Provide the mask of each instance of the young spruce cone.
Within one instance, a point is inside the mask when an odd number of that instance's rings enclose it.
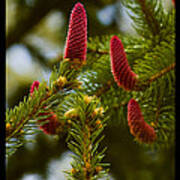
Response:
[[[138,103],[133,99],[131,99],[128,104],[128,116],[127,114],[128,123],[130,130],[131,134],[137,138],[140,142],[149,143],[147,144],[153,143],[156,139],[156,134],[154,128],[147,124],[144,120],[144,118],[141,112],[141,110]]]
[[[64,54],[64,58],[69,58],[71,62],[72,61],[76,61],[78,60],[83,64],[84,64],[86,60],[87,42],[87,21],[85,9],[81,3],[76,3],[76,4],[73,9],[70,17],[68,34],[67,36],[65,50]]]
[[[133,90],[137,81],[137,76],[131,69],[128,63],[128,61],[126,57],[126,54],[124,50],[123,45],[121,41],[117,36],[113,36],[110,42],[110,47],[111,65],[111,69],[115,80],[118,85],[126,90]]]
[[[40,129],[43,130],[44,133],[47,134],[51,135],[56,134],[56,130],[59,126],[60,124],[55,113],[53,112],[50,112],[46,113],[39,113],[38,116],[43,116],[50,115],[49,117],[44,119],[38,120],[38,123],[47,121],[48,122],[40,126]],[[32,96],[35,89],[35,88],[38,89],[39,87],[40,82],[38,81],[34,81],[32,85],[31,86],[30,91],[30,95]]]

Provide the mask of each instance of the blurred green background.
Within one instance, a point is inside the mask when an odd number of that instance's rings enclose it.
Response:
[[[70,12],[76,2],[83,3],[87,13],[88,21],[88,36],[93,37],[98,35],[119,33],[136,35],[131,26],[132,21],[127,15],[126,10],[122,6],[120,1],[116,0],[91,0],[87,1],[59,0],[6,0],[6,38],[7,44],[6,49],[7,53],[6,62],[6,100],[6,107],[13,108],[26,95],[28,95],[30,86],[34,80],[42,80],[42,78],[48,80],[52,68],[59,56],[62,56],[67,31]],[[174,179],[174,147],[164,150],[159,151],[146,149],[142,146],[137,145],[130,134],[128,129],[120,126],[112,125],[112,127],[107,127],[105,133],[106,137],[102,144],[108,147],[104,161],[111,163],[110,174],[112,180],[170,180]],[[65,142],[65,137],[59,140],[57,140],[42,133],[33,137],[37,142],[33,144],[29,143],[22,147],[11,157],[7,159],[7,180],[62,180],[66,179],[64,175],[63,171],[71,168],[70,164],[71,160],[71,152],[68,151]],[[171,6],[171,0],[164,0],[164,8],[168,10]]]

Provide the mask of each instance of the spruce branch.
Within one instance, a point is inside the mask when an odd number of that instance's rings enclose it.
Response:
[[[169,33],[173,30],[171,30],[168,28],[169,20],[169,15],[165,12],[161,1],[157,0],[152,1],[150,0],[123,0],[122,2],[124,6],[128,8],[129,10],[133,12],[133,16],[132,14],[128,12],[129,17],[130,16],[134,23],[133,27],[139,35],[144,37],[147,38],[154,39],[154,44],[159,43],[162,39],[166,39],[167,32]],[[166,34],[164,31],[164,28],[168,29],[167,30]]]
[[[42,103],[46,101],[48,98],[48,96],[45,92],[44,94],[40,99],[38,103],[37,101],[35,105],[34,105],[32,110],[30,111],[29,112],[26,116],[27,117],[23,116],[21,119],[16,125],[15,127],[11,128],[11,131],[5,131],[7,132],[6,137],[8,143],[9,138],[10,138],[16,135],[17,131],[18,133],[20,129],[21,130],[23,125],[25,124],[27,119],[29,119],[33,118],[33,117],[36,113],[37,112],[39,107],[41,107]],[[19,107],[15,107],[14,111],[14,113],[16,113],[15,111],[17,111],[21,108],[23,109],[22,107],[26,105],[21,103]],[[26,98],[25,97],[24,101],[28,104],[31,104],[29,103],[33,101],[32,100],[30,96],[27,101],[28,102],[26,102]],[[10,122],[14,122],[15,121],[16,123],[16,118],[15,120],[14,118],[10,120]],[[8,125],[8,129],[10,129],[10,125],[8,122],[7,127]],[[44,87],[42,90],[42,85],[40,88],[42,93],[43,89],[44,91]],[[11,112],[9,115],[10,117],[12,112],[13,114],[13,111],[9,111]],[[38,93],[39,96],[41,94],[39,93]],[[37,95],[37,93],[35,94]],[[35,98],[34,100],[36,100]]]
[[[59,135],[64,132],[68,133],[67,139],[69,148],[75,155],[73,156],[74,160],[71,171],[68,172],[70,179],[87,180],[97,179],[107,175],[106,166],[109,165],[102,162],[106,148],[101,150],[101,142],[104,137],[102,133],[106,125],[108,117],[111,117],[111,123],[115,120],[121,123],[124,118],[127,126],[127,104],[131,98],[138,100],[141,104],[143,115],[137,104],[128,109],[131,132],[143,142],[154,143],[158,145],[170,144],[173,140],[175,116],[174,100],[175,82],[175,75],[171,71],[175,69],[174,56],[174,11],[168,15],[164,13],[161,5],[157,1],[141,0],[127,0],[128,7],[135,13],[133,20],[136,24],[136,29],[140,36],[133,38],[129,36],[122,37],[122,41],[125,48],[122,48],[122,44],[117,48],[117,41],[111,46],[114,53],[113,57],[116,68],[114,68],[116,79],[120,79],[120,83],[124,88],[118,88],[117,84],[113,81],[113,76],[111,72],[109,49],[109,41],[113,35],[108,35],[101,37],[92,38],[86,50],[87,42],[87,23],[86,14],[82,4],[78,3],[75,6],[70,17],[68,35],[66,43],[64,56],[57,57],[60,64],[59,69],[54,68],[48,83],[41,83],[40,87],[33,93],[32,97],[25,98],[16,108],[7,110],[6,128],[7,140],[7,154],[11,153],[26,142],[23,135],[30,135],[37,132],[37,124],[44,130],[48,125],[48,120],[58,119],[59,125],[55,132]],[[83,78],[83,83],[77,80]],[[140,124],[136,127],[138,120],[140,120]],[[86,51],[88,60],[86,65]],[[147,124],[144,120],[143,117],[148,120]],[[84,88],[79,89],[82,83]],[[137,79],[133,71],[138,75]],[[106,107],[105,113],[102,107]],[[130,6],[134,4],[137,7]],[[127,57],[125,56],[126,51]]]
[[[145,17],[146,21],[154,36],[158,34],[159,34],[160,30],[160,25],[156,18],[155,18],[153,10],[152,12],[153,8],[151,8],[151,4],[146,1],[148,0],[137,0],[141,7],[143,13]]]
[[[51,107],[60,103],[67,96],[70,91],[79,87],[81,83],[76,79],[80,71],[72,69],[72,62],[70,62],[65,59],[60,64],[60,70],[54,69],[51,75],[50,80],[49,86],[47,86],[47,82],[41,83],[37,91],[33,92],[32,97],[24,98],[24,102],[20,102],[19,106],[17,106],[11,110],[7,110],[6,121],[6,143],[11,145],[14,138],[20,139],[18,143],[21,143],[22,146],[25,142],[23,139],[24,135],[28,134],[32,129],[33,126],[37,127],[36,120],[46,119],[50,118],[49,113]],[[12,145],[7,153],[12,150],[16,147]],[[62,120],[58,124],[64,126],[64,122]],[[24,131],[26,124],[28,128],[22,133],[21,129]],[[57,129],[58,134],[60,129],[64,129],[61,127]],[[33,119],[33,124],[29,122]],[[38,125],[42,126],[41,124]],[[43,108],[46,107],[46,111],[45,108]]]
[[[106,171],[102,169],[109,164],[101,163],[105,149],[99,152],[98,147],[104,136],[100,136],[106,124],[105,123],[108,118],[103,116],[104,112],[103,108],[100,106],[100,102],[94,95],[93,97],[77,93],[74,98],[73,104],[71,109],[65,113],[65,117],[71,121],[71,127],[69,131],[70,136],[71,136],[68,140],[68,145],[71,150],[77,155],[73,156],[74,160],[71,171],[66,172],[74,179],[85,180],[97,179],[106,175]]]
[[[17,146],[25,144],[24,137],[25,133],[21,131],[24,130],[26,125],[29,127],[26,131],[28,135],[28,131],[32,130],[32,126],[37,125],[35,120],[32,125],[29,123],[31,119],[39,120],[36,122],[41,122],[44,124],[40,124],[40,128],[47,134],[54,134],[59,133],[64,128],[58,126],[64,126],[64,122],[58,122],[56,114],[51,109],[52,106],[60,104],[60,101],[63,101],[70,91],[80,87],[80,83],[77,79],[78,75],[80,72],[80,67],[85,64],[86,60],[86,56],[87,32],[87,22],[85,10],[81,3],[77,3],[74,8],[71,14],[67,39],[65,49],[64,59],[60,62],[60,66],[58,70],[54,66],[54,69],[49,80],[49,87],[45,82],[43,87],[39,85],[39,81],[34,83],[30,92],[32,97],[29,97],[27,101],[25,97],[23,104],[22,101],[19,106],[14,108],[13,110],[7,111],[6,124],[6,133],[7,137],[6,139],[8,154],[10,150],[11,152],[15,150]],[[17,138],[17,142],[15,145],[11,143],[14,142],[14,138]],[[77,28],[81,28],[77,32]],[[39,89],[37,91],[34,92],[35,89]],[[9,146],[10,143],[13,146]],[[77,39],[80,38],[80,41]],[[49,122],[45,121],[49,120]],[[56,129],[52,128],[58,128]]]
[[[174,61],[174,63],[163,69],[162,70],[151,77],[150,78],[148,81],[148,83],[151,83],[164,75],[175,68],[176,63]]]
[[[166,67],[160,71],[153,75],[147,80],[142,80],[140,79],[138,80],[134,89],[138,91],[141,90],[139,91],[144,91],[149,87],[152,82],[156,81],[160,78],[165,75],[172,70],[174,70],[176,64],[175,62],[173,63],[167,67]]]

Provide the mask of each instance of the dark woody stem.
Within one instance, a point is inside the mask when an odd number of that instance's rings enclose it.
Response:
[[[91,180],[90,172],[91,172],[91,162],[90,147],[91,149],[90,145],[91,147],[90,136],[91,138],[90,128],[87,124],[85,128],[86,130],[88,131],[84,133],[84,146],[85,148],[83,154],[84,166],[85,164],[84,171],[84,175],[86,179],[87,180]],[[89,165],[90,165],[90,166],[89,168],[85,166]],[[87,145],[87,140],[87,138],[89,142]]]
[[[167,67],[161,70],[161,71],[150,77],[151,78],[147,81],[149,84],[161,77],[165,74],[174,69],[176,64],[175,61],[174,63]]]
[[[163,69],[159,72],[152,76],[145,82],[143,84],[147,85],[144,87],[149,87],[147,86],[149,85],[153,82],[167,73],[175,68],[176,63],[174,63],[169,66]],[[106,81],[108,82],[104,84],[104,86],[98,89],[97,90],[95,94],[98,98],[99,97],[103,94],[107,92],[110,88],[112,84],[110,81]],[[143,88],[145,89],[147,88]],[[138,87],[138,84],[137,85]]]
[[[17,132],[18,134],[19,132],[27,122],[29,119],[33,118],[34,114],[39,110],[37,109],[40,109],[41,104],[49,97],[48,95],[44,97],[40,102],[38,106],[34,106],[33,110],[30,114],[29,113],[27,117],[22,118],[20,122],[16,125],[17,126],[13,128],[9,134],[6,134],[6,141],[8,142],[9,139],[16,136]]]

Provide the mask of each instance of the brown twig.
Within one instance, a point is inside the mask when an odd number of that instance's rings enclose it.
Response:
[[[164,75],[170,71],[174,69],[176,64],[174,63],[169,66],[161,70],[161,71],[154,75],[149,78],[151,79],[149,79],[145,82],[143,84],[147,85],[143,87],[146,87],[143,89],[147,89],[145,88],[149,86],[146,86],[151,84],[149,83],[151,83]],[[112,83],[111,81],[107,81],[107,83],[105,83],[102,87],[98,88],[96,92],[95,93],[96,96],[99,97],[103,94],[107,92],[110,88],[112,84]],[[137,88],[138,90],[138,87]]]
[[[27,115],[29,116],[22,118],[18,124],[11,130],[9,134],[6,134],[7,138],[6,136],[6,140],[7,142],[10,138],[15,137],[18,132],[20,132],[20,131],[23,127],[27,120],[31,119],[37,111],[38,109],[45,100],[47,100],[47,99],[49,96],[47,93],[46,96],[40,100],[39,105],[35,105],[31,113]]]
[[[90,132],[90,128],[87,124],[86,126],[87,134],[85,131],[84,136],[84,148],[85,146],[83,154],[84,166],[85,166],[84,169],[84,175],[86,179],[86,180],[90,180],[91,179],[90,175],[89,171],[90,173],[91,167],[91,158],[90,151],[89,153],[91,146],[90,148],[91,144],[92,143],[87,144],[87,138],[90,142],[91,133]]]
[[[176,63],[174,61],[174,63],[167,67],[163,69],[159,72],[151,77],[150,78],[147,82],[150,84],[151,83],[156,80],[162,76],[175,68]]]

